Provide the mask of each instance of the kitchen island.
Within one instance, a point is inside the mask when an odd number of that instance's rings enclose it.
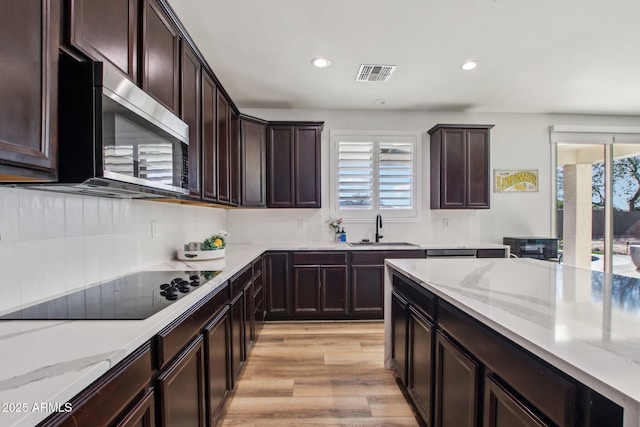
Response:
[[[441,372],[443,362],[462,361],[469,370],[470,394],[479,398],[475,401],[469,399],[472,416],[483,417],[484,425],[494,425],[496,413],[502,406],[491,406],[490,401],[506,402],[537,421],[530,425],[593,425],[601,408],[607,410],[606,425],[640,426],[640,280],[565,266],[560,264],[527,259],[436,259],[428,260],[387,260],[385,280],[385,367],[394,369],[414,400],[420,402],[435,395],[436,399],[422,405],[423,417],[443,418],[447,410],[439,383],[446,374]],[[424,355],[433,370],[422,375],[419,371],[420,354]],[[547,383],[547,390],[535,390],[537,380]],[[432,342],[433,350],[423,351]]]

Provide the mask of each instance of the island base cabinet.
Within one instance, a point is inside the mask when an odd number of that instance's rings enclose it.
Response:
[[[397,377],[406,388],[407,385],[406,367],[407,361],[408,302],[393,291],[392,296],[391,319],[392,347],[392,367]]]
[[[492,376],[485,377],[483,419],[483,427],[545,427],[554,425],[544,422],[534,414],[521,402],[491,377]]]
[[[435,416],[435,427],[477,427],[478,395],[478,390],[480,366],[457,346],[442,334],[437,331],[436,336],[436,351]]]
[[[203,338],[200,334],[158,378],[157,382],[159,389],[161,414],[159,426],[164,427],[170,427],[179,426],[183,427],[198,426],[205,426],[204,353]]]
[[[411,306],[409,309],[409,341],[408,350],[409,356],[408,361],[409,365],[408,370],[408,393],[417,409],[428,426],[433,426],[433,411],[432,407],[433,387],[433,346],[435,334],[435,325]]]
[[[211,425],[215,425],[220,417],[220,413],[224,402],[231,388],[230,378],[231,374],[229,349],[231,345],[231,330],[230,311],[227,305],[205,328],[205,345],[207,357],[206,364],[207,377],[208,381],[207,400],[208,418]]]
[[[117,423],[116,427],[155,427],[155,416],[154,393],[154,389],[150,387],[141,399],[129,412],[121,421]]]

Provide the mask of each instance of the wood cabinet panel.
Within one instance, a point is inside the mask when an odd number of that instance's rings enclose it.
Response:
[[[321,310],[320,279],[320,266],[293,266],[293,279],[292,283],[293,287],[292,291],[293,297],[293,314],[319,314]]]
[[[409,315],[409,320],[408,369],[408,379],[407,388],[413,402],[426,424],[430,426],[433,425],[433,406],[434,372],[434,349],[435,325],[426,318],[418,311],[410,306]]]
[[[242,206],[251,207],[266,207],[266,125],[245,119],[241,119],[241,184],[242,188],[241,195],[241,202]]]
[[[276,253],[269,253],[264,256],[265,282],[266,286],[266,303],[269,318],[280,315],[286,315],[290,313],[290,289],[289,266],[289,254],[285,252]]]
[[[142,398],[138,401],[116,425],[116,427],[155,427],[155,415],[154,392],[154,388],[149,388]]]
[[[466,184],[467,190],[467,207],[474,208],[485,208],[489,206],[489,195],[490,191],[489,174],[489,133],[488,129],[469,129],[466,136],[468,142],[466,156],[467,154],[466,164],[468,165],[467,172],[467,180]]]
[[[230,107],[230,155],[229,159],[230,187],[230,204],[237,207],[240,203],[240,149],[240,142],[239,117]]]
[[[113,425],[119,418],[126,417],[131,414],[125,412],[149,387],[151,381],[152,369],[150,345],[147,343],[125,358],[106,374],[85,390],[71,400],[72,412],[67,413],[63,412],[56,413],[40,424],[40,427],[59,426],[69,427],[84,426]]]
[[[244,354],[244,323],[245,319],[244,306],[244,293],[240,292],[230,303],[231,311],[231,337],[232,341],[231,350],[231,362],[232,382],[232,388],[236,388],[236,381],[240,373],[243,366]]]
[[[0,168],[0,180],[18,180],[22,178],[42,180],[54,180],[57,176],[57,147],[58,59],[60,7],[60,0],[27,0],[23,1],[5,1],[0,4],[0,56],[4,65],[0,85]]]
[[[294,131],[295,173],[294,177],[295,187],[295,207],[303,207],[320,208],[321,173],[320,168],[320,132],[317,126],[308,127],[295,127]]]
[[[392,352],[391,350],[392,366],[396,375],[404,386],[407,387],[407,362],[408,312],[409,308],[408,303],[404,298],[395,292],[392,292],[391,321],[391,340]]]
[[[340,265],[347,264],[347,252],[309,251],[311,252],[294,252],[292,255],[292,261],[294,265],[302,265],[306,264],[311,265]]]
[[[457,346],[439,332],[437,331],[435,349],[436,372],[435,393],[435,427],[475,427],[477,423],[480,366]]]
[[[546,423],[534,414],[526,406],[491,377],[489,376],[485,378],[484,395],[484,408],[483,427],[547,427],[553,425]]]
[[[476,257],[479,258],[504,258],[508,257],[508,249],[479,249],[478,248]]]
[[[216,122],[217,96],[217,90],[214,82],[211,76],[207,72],[202,72],[201,76],[202,116],[202,181],[203,190],[202,199],[209,201],[216,202],[218,186],[217,183],[217,150],[216,146],[217,140]]]
[[[201,198],[201,142],[200,138],[201,122],[200,110],[201,98],[201,91],[200,87],[201,79],[201,65],[196,55],[184,40],[181,41],[181,117],[189,127],[189,194],[197,198]]]
[[[268,157],[268,207],[295,207],[294,194],[294,139],[293,128],[290,126],[279,126],[277,127],[270,127],[269,132]]]
[[[267,146],[267,207],[297,207],[304,208],[321,207],[320,192],[321,187],[320,164],[320,137],[323,124],[319,122],[270,122],[269,127]]]
[[[477,209],[490,208],[490,187],[489,170],[490,148],[489,133],[493,125],[437,125],[428,131],[431,136],[430,148],[431,204],[431,209]]]
[[[199,335],[172,364],[168,366],[166,370],[158,376],[160,411],[160,426],[164,427],[181,426],[205,426],[205,371],[204,367],[205,359],[202,335]]]
[[[70,0],[70,20],[69,43],[96,60],[108,60],[133,81],[138,82],[138,42],[139,2],[135,0],[111,0],[107,2],[98,0]]]
[[[208,416],[210,425],[215,425],[220,417],[223,404],[231,389],[231,363],[230,359],[231,337],[231,324],[229,307],[225,307],[204,329],[204,333],[206,353],[206,372],[208,392],[207,395]]]
[[[345,265],[341,266],[321,266],[320,268],[321,312],[328,315],[335,314],[342,314],[346,315],[348,312],[348,266]]]
[[[352,310],[356,313],[369,313],[373,317],[382,317],[384,308],[384,267],[380,265],[355,265],[351,267]]]
[[[143,89],[176,114],[179,113],[179,34],[177,29],[157,0],[145,0],[145,7],[143,15],[142,56],[143,67],[142,84]]]
[[[231,199],[230,188],[230,156],[231,152],[229,126],[230,124],[230,118],[229,103],[221,92],[218,91],[217,96],[217,164],[218,202],[229,204]]]

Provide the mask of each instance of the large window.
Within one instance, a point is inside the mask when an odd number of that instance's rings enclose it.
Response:
[[[390,133],[342,132],[336,131],[332,134],[333,146],[333,178],[332,211],[337,216],[354,219],[361,218],[370,220],[373,215],[380,213],[387,217],[408,218],[416,217],[419,203],[417,199],[420,167],[419,133]]]

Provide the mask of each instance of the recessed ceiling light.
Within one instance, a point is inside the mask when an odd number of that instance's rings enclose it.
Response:
[[[331,63],[329,59],[324,58],[320,57],[316,57],[318,58],[314,58],[311,62],[313,66],[320,68],[324,68],[328,67]]]
[[[389,101],[386,99],[376,99],[374,102],[374,104],[379,105],[384,105],[388,103]]]
[[[470,60],[465,62],[464,62],[461,67],[462,69],[466,71],[475,69],[478,65],[477,61]]]

